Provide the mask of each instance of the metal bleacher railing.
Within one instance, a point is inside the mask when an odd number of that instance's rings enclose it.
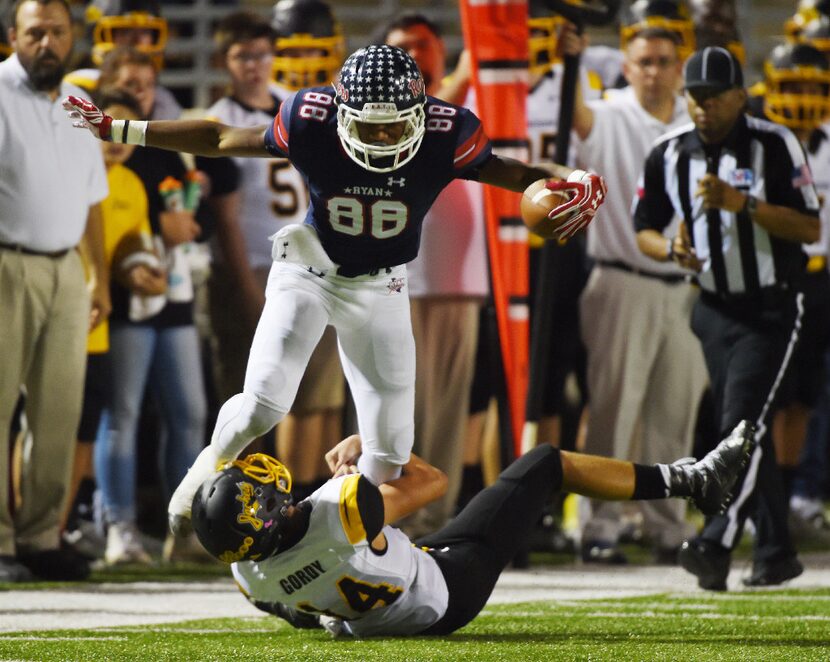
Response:
[[[231,3],[218,3],[207,0],[193,0],[187,4],[162,3],[162,13],[170,26],[170,35],[165,53],[167,65],[160,75],[160,82],[178,94],[186,107],[205,108],[211,104],[217,91],[227,80],[227,74],[215,64],[213,34],[213,26],[225,15],[243,7],[270,17],[272,3],[253,2]],[[343,27],[349,49],[355,49],[366,43],[376,25],[381,21],[409,9],[424,11],[444,28],[449,52],[458,52],[462,47],[457,5],[453,0],[381,0],[374,2],[348,0],[344,2],[331,2],[332,8]],[[76,46],[79,53],[89,48],[89,43],[83,40]],[[83,7],[77,7],[76,18],[82,20]]]
[[[204,108],[210,105],[227,80],[225,72],[215,65],[213,35],[214,24],[230,12],[243,7],[270,16],[273,3],[261,0],[213,2],[209,0],[192,0],[187,4],[162,2],[162,12],[172,28],[166,52],[168,65],[161,73],[160,82],[178,94],[185,106]],[[350,51],[366,44],[376,26],[382,21],[410,9],[424,12],[440,24],[444,32],[448,53],[456,54],[463,48],[457,0],[331,0],[332,7],[343,28]],[[749,81],[758,78],[752,74],[760,71],[760,64],[780,34],[783,20],[792,13],[795,2],[782,2],[778,0],[737,0],[738,12],[742,16],[741,29],[747,49]],[[617,41],[615,28],[591,30],[592,42],[615,45]],[[78,46],[79,52],[89,45],[82,42]],[[83,10],[79,5],[76,13],[81,17]]]

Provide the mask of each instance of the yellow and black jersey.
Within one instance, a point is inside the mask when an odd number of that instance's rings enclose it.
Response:
[[[280,602],[308,613],[326,614],[346,621],[350,631],[357,636],[380,634],[416,634],[436,622],[446,610],[448,601],[446,582],[435,561],[425,551],[414,547],[402,532],[383,524],[384,515],[383,500],[378,488],[358,473],[329,481],[300,505],[309,509],[307,530],[299,543],[262,562],[245,562],[232,564],[233,573],[242,590],[253,600],[261,602]],[[380,551],[373,549],[369,543],[381,533],[385,534],[385,544]]]

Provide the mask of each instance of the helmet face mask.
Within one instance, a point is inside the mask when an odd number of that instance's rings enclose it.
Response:
[[[337,107],[337,132],[344,149],[351,159],[367,170],[380,173],[392,171],[408,163],[417,153],[425,134],[425,111],[426,98],[423,79],[413,59],[400,48],[383,45],[360,49],[349,57],[342,67],[340,76],[335,85]],[[400,132],[400,138],[392,144],[365,141],[361,135],[372,131],[360,124],[391,125],[403,122],[403,129],[396,127],[390,133]]]
[[[86,11],[86,19],[88,23],[94,23],[92,34],[93,47],[92,58],[95,64],[99,66],[108,52],[120,45],[129,45],[153,57],[158,69],[161,68],[164,50],[167,44],[168,32],[168,25],[166,20],[160,16],[159,10],[154,2],[138,0],[101,0],[90,5]]]
[[[557,16],[531,16],[528,20],[529,37],[528,41],[529,57],[529,70],[531,74],[544,75],[560,58],[558,51],[558,35],[564,24],[564,18]]]
[[[788,44],[776,48],[765,63],[766,92],[764,98],[764,112],[769,119],[796,130],[812,130],[830,119],[830,65],[822,53],[814,47],[804,44]]]
[[[320,0],[281,0],[274,5],[274,12],[271,24],[276,34],[274,45],[275,55],[273,66],[274,81],[283,87],[295,91],[305,87],[330,84],[342,64],[345,52],[345,41],[340,28],[328,5]]]
[[[199,541],[210,554],[226,563],[263,560],[276,553],[284,537],[287,520],[286,510],[293,503],[290,492],[292,480],[287,468],[275,459],[263,454],[253,454],[244,459],[227,463],[201,485],[194,498],[192,506],[192,524]]]

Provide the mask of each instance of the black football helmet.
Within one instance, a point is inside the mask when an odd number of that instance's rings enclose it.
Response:
[[[120,45],[129,45],[140,51],[152,56],[157,68],[161,68],[168,35],[168,25],[166,19],[162,18],[159,3],[155,0],[95,0],[87,6],[85,13],[86,22],[92,25],[92,58],[94,63],[99,66],[108,52]]]
[[[808,43],[790,43],[778,45],[764,64],[766,92],[764,96],[764,113],[769,119],[794,129],[812,130],[830,118],[830,64],[824,53]]]
[[[409,162],[419,150],[425,131],[425,110],[426,100],[424,80],[413,58],[400,48],[386,45],[372,45],[358,50],[346,59],[335,84],[337,111],[337,133],[346,152],[356,163],[373,172],[389,172]],[[360,139],[357,122],[378,124],[407,123],[402,136],[395,145],[381,145],[365,143]]]
[[[698,50],[711,46],[718,46],[726,48],[735,56],[743,66],[746,62],[746,54],[738,28],[738,21],[737,10],[733,0],[689,0],[690,11],[695,28],[696,46]]]
[[[341,29],[328,4],[320,0],[280,0],[274,5],[271,25],[276,34],[273,70],[275,82],[288,89],[297,90],[306,87],[331,83],[342,63],[345,53],[345,42]]]
[[[263,560],[275,554],[284,536],[287,506],[292,504],[291,488],[292,482],[291,474],[283,464],[268,455],[258,453],[227,463],[201,485],[193,499],[191,519],[193,528],[201,544],[211,555],[228,564],[248,560]]]
[[[623,24],[620,30],[620,50],[625,50],[632,39],[642,30],[648,27],[658,27],[674,33],[678,39],[678,57],[683,61],[696,50],[696,43],[694,25],[691,19],[689,11],[684,2],[677,0],[635,0],[623,17]]]

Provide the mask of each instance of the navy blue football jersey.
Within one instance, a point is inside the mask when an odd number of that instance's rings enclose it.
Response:
[[[315,228],[329,257],[342,267],[339,273],[353,275],[409,262],[417,256],[423,218],[439,193],[454,178],[475,179],[478,168],[491,156],[491,146],[478,118],[467,109],[428,96],[426,107],[426,132],[419,150],[413,159],[394,171],[383,173],[371,172],[358,165],[344,151],[337,133],[336,107],[333,87],[327,86],[300,90],[284,101],[274,121],[265,134],[266,149],[276,156],[287,157],[305,178],[310,192],[310,207],[305,221]]]

